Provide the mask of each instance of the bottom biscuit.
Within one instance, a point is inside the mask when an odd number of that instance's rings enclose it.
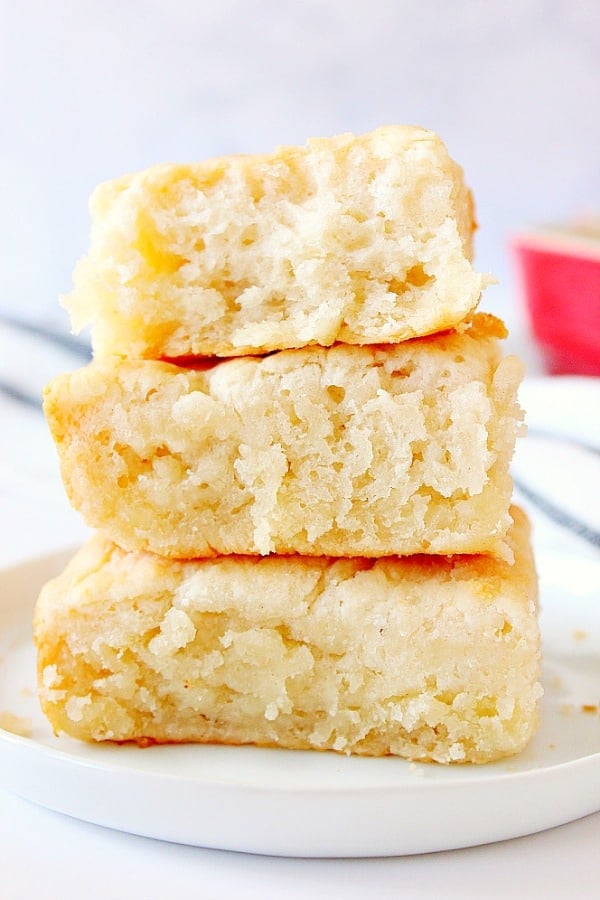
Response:
[[[91,539],[60,576],[43,587],[35,613],[40,703],[55,730],[85,740],[251,744],[372,755],[391,754],[422,761],[484,763],[517,752],[525,746],[537,725],[540,656],[536,578],[525,515],[513,508],[515,524],[509,538],[515,554],[515,565],[482,556],[339,559],[295,557],[226,557],[195,561],[169,561],[149,554],[125,552],[99,537]]]

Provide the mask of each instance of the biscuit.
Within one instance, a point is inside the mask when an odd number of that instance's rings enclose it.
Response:
[[[127,550],[147,550],[176,559],[226,554],[298,553],[303,555],[364,556],[485,552],[504,554],[512,485],[508,470],[522,416],[516,397],[523,367],[515,357],[500,358],[496,319],[479,314],[469,329],[384,347],[318,347],[284,351],[262,358],[228,359],[203,368],[187,368],[157,361],[106,358],[53,381],[45,392],[45,413],[60,456],[62,476],[70,500],[85,520]]]
[[[91,199],[92,235],[90,251],[75,269],[73,292],[64,300],[76,330],[91,322],[95,354],[167,359],[191,355],[239,356],[314,344],[395,342],[453,327],[474,310],[488,279],[472,269],[473,203],[461,171],[436,135],[422,128],[384,127],[362,136],[344,135],[311,141],[304,147],[281,147],[271,155],[226,157],[189,165],[164,165],[99,186]]]
[[[537,722],[540,651],[536,604],[537,588],[525,515],[514,509],[515,524],[509,537],[516,558],[513,566],[485,556],[430,557],[337,560],[324,557],[231,557],[181,562],[141,553],[127,553],[97,536],[81,550],[64,572],[42,589],[35,615],[40,700],[53,729],[87,741],[200,742],[261,745],[380,756],[388,754],[440,762],[486,762],[520,751],[531,737]]]

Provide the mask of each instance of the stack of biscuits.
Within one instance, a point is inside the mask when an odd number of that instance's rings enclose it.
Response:
[[[535,730],[540,689],[536,581],[526,518],[511,503],[509,466],[523,417],[516,398],[522,363],[501,353],[502,322],[475,311],[487,278],[472,269],[473,206],[461,172],[435,134],[418,128],[387,127],[359,137],[345,135],[280,149],[271,155],[229,157],[192,165],[162,166],[103,185],[94,193],[91,249],[76,269],[74,291],[66,300],[76,329],[91,322],[95,361],[54,381],[45,392],[45,409],[69,499],[97,533],[59,576],[42,589],[35,616],[40,702],[54,729],[84,740],[248,744],[449,762],[487,762],[521,750]]]

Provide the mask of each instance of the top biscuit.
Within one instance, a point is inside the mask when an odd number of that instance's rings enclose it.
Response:
[[[487,278],[473,271],[471,261],[474,224],[472,199],[460,169],[435,133],[414,127],[383,127],[363,136],[344,135],[312,140],[304,147],[282,147],[270,155],[226,157],[189,165],[163,165],[101,185],[91,198],[92,238],[89,254],[76,266],[73,292],[64,300],[77,330],[91,322],[94,353],[151,358],[194,356],[237,356],[311,345],[393,343],[451,328],[466,318],[477,305]]]

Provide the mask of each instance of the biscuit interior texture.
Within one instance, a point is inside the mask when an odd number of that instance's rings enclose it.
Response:
[[[540,689],[536,578],[530,550],[528,524],[521,510],[512,510],[515,523],[509,537],[516,558],[513,566],[486,556],[361,559],[223,557],[212,560],[176,562],[148,554],[128,554],[98,536],[85,546],[59,577],[45,586],[37,604],[35,625],[41,703],[54,729],[87,741],[202,742],[261,745],[371,755],[393,754],[417,760],[484,763],[521,750],[535,730]]]
[[[46,389],[45,412],[60,454],[62,474],[69,498],[88,522],[127,550],[144,549],[177,559],[231,553],[251,554],[288,553],[336,556],[472,552],[510,553],[503,538],[510,523],[511,480],[508,471],[522,417],[516,396],[523,369],[516,357],[501,357],[497,335],[503,333],[501,323],[480,313],[468,329],[390,346],[314,348],[285,351],[266,357],[225,360],[204,368],[187,368],[156,361],[100,360],[74,374],[61,376]]]
[[[154,358],[206,355],[236,356],[314,344],[395,342],[453,327],[475,309],[488,278],[473,271],[471,261],[474,220],[472,198],[459,169],[436,134],[419,128],[393,125],[356,137],[350,134],[310,141],[305,147],[281,147],[271,155],[226,157],[192,165],[164,165],[99,186],[91,200],[92,234],[90,251],[75,269],[73,292],[64,300],[77,330],[91,322],[95,353]]]

